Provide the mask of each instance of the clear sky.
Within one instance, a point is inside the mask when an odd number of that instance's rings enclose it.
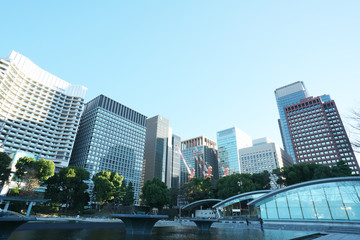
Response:
[[[71,83],[88,87],[86,101],[103,94],[149,117],[159,114],[169,119],[174,133],[185,139],[204,135],[216,140],[216,131],[236,126],[254,138],[269,137],[281,145],[281,139],[277,123],[278,113],[274,93],[275,89],[299,80],[303,81],[312,95],[330,94],[335,101],[345,122],[352,109],[360,107],[360,1],[305,0],[293,1],[268,0],[258,1],[225,0],[221,1],[202,0],[160,1],[153,0],[109,1],[24,1],[2,1],[0,8],[1,23],[0,36],[0,56],[6,57],[13,49],[26,56],[42,68]]]

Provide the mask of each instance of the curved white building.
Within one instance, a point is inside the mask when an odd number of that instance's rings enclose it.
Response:
[[[73,85],[47,72],[39,67],[26,57],[14,51],[13,50],[7,59],[0,59],[0,140],[3,144],[3,148],[8,152],[20,150],[32,153],[38,155],[43,158],[54,161],[57,167],[66,167],[69,162],[84,103],[84,100],[87,88],[82,86]]]

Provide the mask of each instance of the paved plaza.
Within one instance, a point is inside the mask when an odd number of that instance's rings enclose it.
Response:
[[[325,234],[322,236],[320,235],[312,239],[323,240],[360,240],[360,223],[335,223],[303,222],[278,222],[265,221],[264,226],[265,232],[267,229],[272,230],[278,230],[297,231],[312,232],[316,233]],[[225,228],[248,229],[260,229],[260,224],[256,221],[250,221],[250,223],[247,227],[245,221],[223,220],[219,222],[213,224],[212,228]],[[195,226],[195,224],[187,220],[185,220],[180,223],[172,223],[175,224],[180,224],[188,226]],[[158,226],[162,226],[171,225],[170,221],[160,221]]]

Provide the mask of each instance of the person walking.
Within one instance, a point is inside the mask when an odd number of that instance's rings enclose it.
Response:
[[[264,230],[263,226],[263,222],[264,223],[262,218],[260,217],[259,219],[260,225],[262,232]]]
[[[249,220],[247,216],[246,215],[246,220],[245,218],[247,226],[249,226]]]

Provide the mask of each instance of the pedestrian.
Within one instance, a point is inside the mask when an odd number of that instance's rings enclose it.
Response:
[[[247,226],[249,226],[249,220],[247,216],[246,215],[246,220],[245,218]]]
[[[263,227],[263,223],[264,223],[262,218],[260,216],[259,220],[262,232],[264,230]]]

